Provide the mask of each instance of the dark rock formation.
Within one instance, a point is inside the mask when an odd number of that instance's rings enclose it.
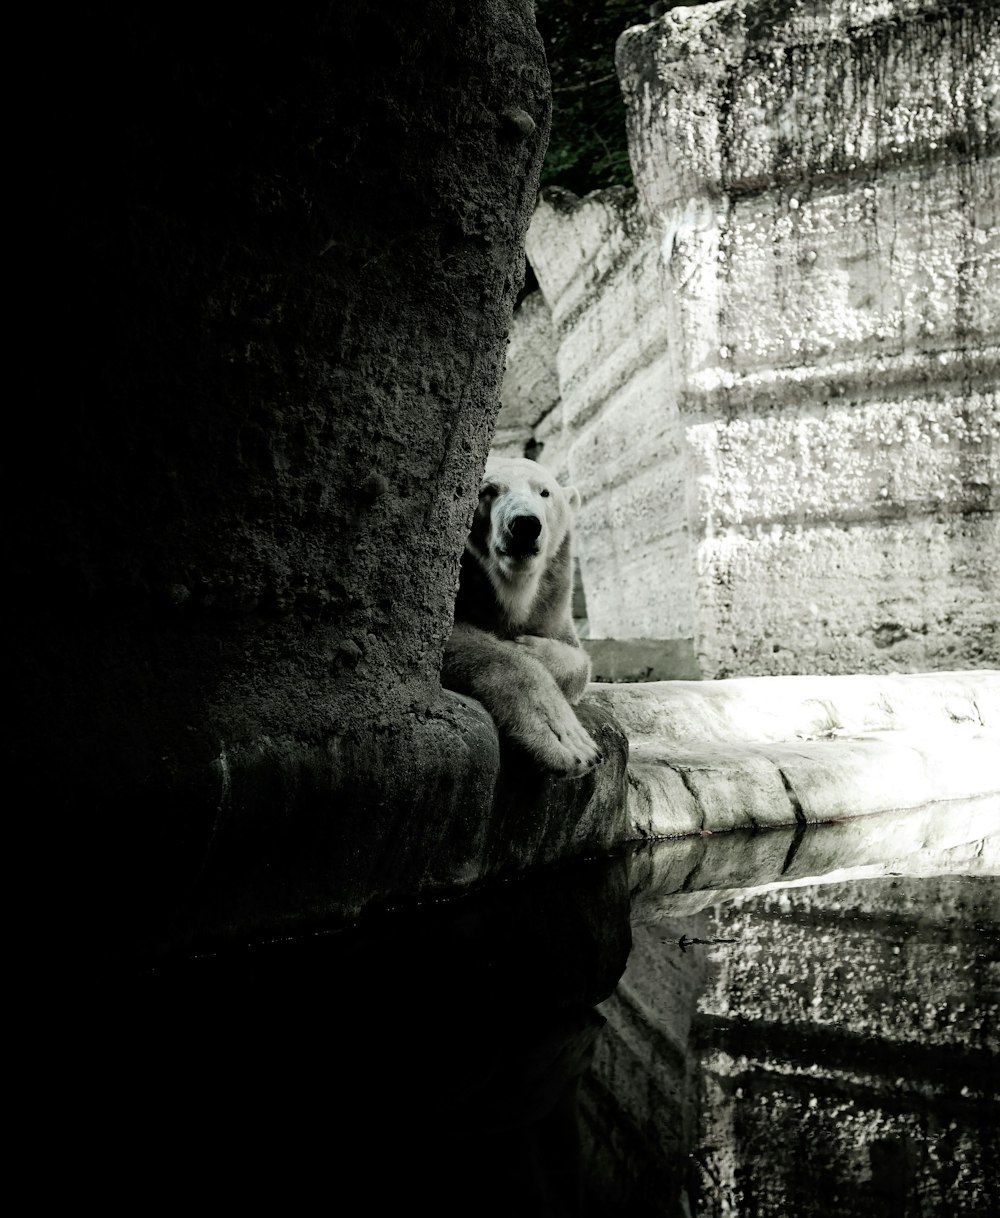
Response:
[[[29,34],[48,83],[32,139],[45,156],[35,248],[52,254],[27,299],[44,341],[28,406],[24,477],[13,486],[16,749],[55,842],[70,849],[79,929],[103,948],[120,935],[146,946],[165,912],[195,902],[221,932],[240,931],[244,898],[271,923],[349,916],[382,891],[477,878],[479,821],[490,807],[499,765],[495,730],[479,706],[441,693],[438,678],[464,540],[495,418],[507,331],[523,272],[523,242],[549,126],[548,74],[529,3],[342,3],[285,10],[87,7]]]

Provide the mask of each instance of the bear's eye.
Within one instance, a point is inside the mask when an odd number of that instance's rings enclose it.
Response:
[[[539,492],[541,497],[549,497],[551,492],[547,489],[543,489]]]

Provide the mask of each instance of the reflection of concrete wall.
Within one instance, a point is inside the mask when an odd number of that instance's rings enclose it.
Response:
[[[997,1212],[998,1186],[986,1176],[996,1133],[997,1001],[998,969],[995,948],[1000,912],[996,880],[945,877],[919,880],[891,879],[777,892],[747,903],[716,907],[713,935],[737,941],[712,949],[716,967],[700,1004],[695,1033],[702,1047],[704,1124],[699,1158],[704,1168],[701,1214],[856,1218],[889,1213],[978,1214]]]
[[[959,874],[916,878],[899,876],[787,888],[734,897],[689,916],[664,916],[633,926],[633,951],[616,993],[599,1007],[607,1021],[582,1098],[589,1193],[610,1212],[649,1215],[696,1213],[703,1218],[882,1218],[887,1215],[975,1215],[998,1212],[998,1186],[986,1177],[996,1133],[997,1096],[1000,890],[996,877]],[[672,901],[677,912],[701,902],[686,881]],[[725,848],[715,839],[716,866],[726,867]],[[956,853],[939,867],[968,865]],[[923,866],[919,854],[899,864]]]
[[[632,949],[626,970],[613,995],[598,1008],[608,1021],[597,1044],[595,1058],[581,1096],[583,1140],[587,1166],[586,1189],[596,1213],[679,1215],[680,1198],[695,1181],[689,1180],[691,1151],[696,1142],[699,1098],[698,1064],[692,1048],[691,1031],[699,996],[706,982],[707,963],[702,951],[680,949],[681,936],[706,937],[708,913],[692,917],[660,920],[655,926],[634,928]]]
[[[584,495],[579,544],[592,637],[693,639],[703,676],[963,668],[999,663],[996,488],[1000,479],[1000,283],[998,222],[1000,123],[989,102],[1000,67],[1000,16],[994,6],[914,0],[903,7],[829,0],[803,9],[762,0],[734,1],[675,11],[623,35],[618,52],[638,195],[617,191],[576,199],[544,194],[529,232],[528,251],[553,320],[561,401],[542,459],[565,467]]]

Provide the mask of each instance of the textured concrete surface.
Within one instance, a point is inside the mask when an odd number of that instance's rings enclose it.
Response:
[[[668,641],[651,639],[591,639],[583,636],[582,643],[592,662],[592,680],[598,683],[627,683],[682,679],[698,680],[699,671],[691,640]]]
[[[617,50],[637,192],[603,191],[582,199],[544,191],[528,233],[527,249],[552,316],[561,402],[534,433],[548,432],[541,458],[564,466],[581,491],[580,556],[592,638],[693,640],[702,677],[804,673],[911,672],[978,667],[1000,663],[997,494],[1000,477],[1000,230],[997,213],[1000,124],[993,101],[1000,64],[1000,11],[970,0],[801,4],[730,0],[674,10],[622,35]]]
[[[535,291],[525,298],[515,312],[512,320],[501,392],[501,406],[492,443],[492,451],[507,456],[531,455],[527,450],[535,440],[535,430],[541,421],[557,410],[560,398],[559,384],[555,363],[556,344],[550,311],[540,291]]]
[[[785,677],[591,686],[587,700],[613,714],[629,736],[628,796],[631,837],[664,837],[749,828],[758,829],[842,820],[901,808],[946,817],[950,801],[982,801],[982,813],[1000,823],[1000,671],[874,676]]]
[[[537,439],[545,441],[539,460],[563,466],[584,500],[577,521],[578,548],[592,638],[691,639],[694,634],[693,605],[684,579],[664,578],[665,571],[685,572],[693,562],[686,520],[686,455],[679,417],[664,389],[671,383],[669,319],[664,304],[657,246],[649,237],[634,190],[603,191],[583,199],[550,188],[543,192],[528,231],[526,247],[552,314],[560,388],[558,428],[536,429]]]

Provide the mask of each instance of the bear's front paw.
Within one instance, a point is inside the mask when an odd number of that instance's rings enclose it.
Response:
[[[567,724],[562,732],[556,734],[564,754],[565,766],[564,772],[567,777],[580,777],[592,770],[602,759],[602,754],[593,740],[574,715],[572,724]]]
[[[600,751],[567,703],[563,702],[561,706],[546,705],[538,708],[537,716],[524,735],[522,741],[545,767],[569,778],[581,777],[595,767],[602,759]]]

